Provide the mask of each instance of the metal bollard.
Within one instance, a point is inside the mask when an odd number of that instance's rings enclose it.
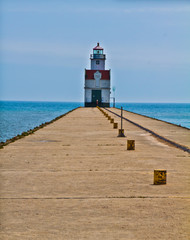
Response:
[[[121,129],[119,129],[119,132],[118,137],[125,137],[124,133],[123,124],[123,107],[121,107]]]
[[[166,170],[154,170],[154,185],[157,185],[166,184],[166,180],[167,172]]]
[[[135,140],[127,140],[127,150],[135,150]]]

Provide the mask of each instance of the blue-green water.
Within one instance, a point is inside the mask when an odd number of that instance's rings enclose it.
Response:
[[[0,142],[11,138],[21,133],[53,119],[56,117],[69,111],[76,107],[83,106],[83,103],[78,102],[72,103],[74,102],[27,102],[5,101],[0,101]],[[189,128],[190,128],[190,104],[161,104],[157,103],[153,104],[143,103],[117,103],[115,107],[119,107],[123,106],[124,109],[166,121]]]
[[[43,123],[50,121],[55,118],[75,108],[84,105],[81,103],[59,102],[27,102],[5,101],[0,101],[0,142],[11,138],[23,132],[38,126]]]
[[[116,107],[120,108],[121,106],[126,110],[144,115],[161,120],[168,122],[188,128],[190,128],[190,104],[188,103],[118,103],[117,102]]]

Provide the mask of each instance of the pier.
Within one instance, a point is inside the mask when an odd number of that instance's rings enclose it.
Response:
[[[181,149],[164,140],[165,138],[188,149],[190,148],[189,130],[181,127],[125,111],[122,116],[130,121],[124,120],[123,125],[126,137],[118,137],[118,129],[114,129],[112,124],[102,113],[99,108],[88,108],[79,108],[73,111],[52,123],[27,136],[9,144],[0,150],[1,181],[0,196],[0,239],[6,240],[21,239],[25,240],[30,239],[107,239],[111,240],[120,239],[136,240],[143,239],[190,239],[190,233],[190,189],[189,180],[190,156],[188,152]],[[153,185],[154,169],[167,169],[167,183],[163,185]],[[120,128],[120,110],[113,108],[104,109]],[[127,139],[135,140],[135,150],[127,150]],[[159,138],[153,135],[151,131],[164,138]]]

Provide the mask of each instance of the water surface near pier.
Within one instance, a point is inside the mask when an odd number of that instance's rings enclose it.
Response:
[[[16,135],[33,128],[43,123],[50,121],[55,118],[75,108],[83,105],[82,103],[68,102],[32,102],[4,101],[0,101],[0,141],[5,141],[15,136]]]
[[[140,114],[154,118],[168,122],[185,127],[190,128],[190,104],[188,103],[116,103],[116,107],[120,108],[121,106],[126,110]]]
[[[33,128],[43,123],[51,120],[58,116],[67,112],[77,107],[84,105],[80,102],[29,102],[7,101],[0,101],[0,141],[5,141],[15,136],[16,135]],[[190,104],[158,103],[116,103],[116,107],[122,107],[126,110],[134,112],[166,121],[189,128],[190,128]]]

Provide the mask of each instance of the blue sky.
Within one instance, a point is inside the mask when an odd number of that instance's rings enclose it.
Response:
[[[1,73],[0,78],[0,99],[5,100],[44,101],[83,101],[84,89],[84,69],[90,67],[89,56],[97,42],[104,48],[107,55],[106,68],[111,69],[112,85],[116,87],[116,100],[120,102],[190,102],[190,1],[175,0],[171,1],[163,0],[136,1],[118,0],[99,0],[95,1],[79,0],[1,0],[0,47],[1,47],[0,68]]]

